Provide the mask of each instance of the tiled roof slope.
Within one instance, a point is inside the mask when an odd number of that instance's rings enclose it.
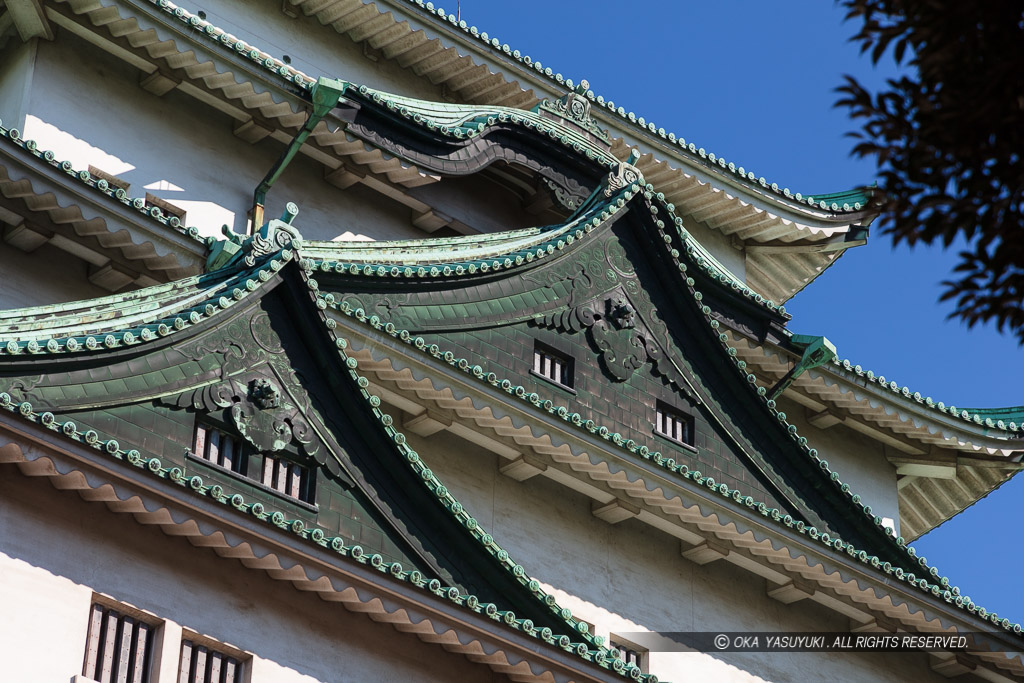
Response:
[[[857,197],[841,194],[812,198],[773,189],[773,185],[710,154],[655,131],[638,125],[627,129],[646,147],[636,165],[679,209],[680,214],[752,245],[786,244],[798,247],[798,253],[750,250],[746,276],[747,284],[767,298],[784,302],[829,265],[849,245],[861,243],[862,234],[850,228],[871,219]],[[474,70],[474,57],[461,55],[456,47],[443,47],[440,39],[427,36],[419,26],[423,24],[464,49],[475,44],[468,33],[450,26],[450,21],[414,4],[397,3],[382,14],[374,3],[346,2],[299,6],[327,22],[325,12],[356,39],[378,45],[385,55],[400,62],[417,54],[417,58],[405,65],[422,75],[426,62],[441,62],[439,82],[450,88],[449,80]],[[208,42],[214,51],[230,50],[234,56],[254,63],[272,81],[280,79],[294,88],[308,89],[315,80],[167,0],[152,0],[172,30],[187,32],[189,41]],[[108,10],[119,11],[116,6],[71,3],[72,12],[88,17],[95,30],[106,31],[116,23],[119,38],[129,37],[132,45],[150,45],[160,38],[130,17],[111,22]],[[473,87],[457,94],[465,101],[527,109],[536,106],[542,99],[496,97],[506,88],[488,88],[473,96]],[[266,92],[251,94],[261,100],[260,115],[286,128],[297,125],[295,109]],[[430,175],[403,165],[390,154],[369,161],[399,183],[433,182]],[[558,83],[522,67],[511,55],[478,46],[470,50],[479,60],[499,59],[520,76],[528,75],[546,88]],[[208,72],[197,53],[174,40],[160,42],[161,53],[167,47],[177,50],[190,65],[188,74]],[[233,100],[238,99],[224,89],[223,76],[232,76],[231,82],[253,78],[250,73],[218,74],[202,76],[207,85]],[[363,156],[364,141],[331,134],[323,142],[342,152],[358,146],[357,156]],[[630,141],[613,135],[611,152],[622,159],[630,153]],[[620,126],[630,118],[607,120],[596,97],[590,100],[601,123]],[[521,92],[518,82],[508,82],[508,93]],[[842,235],[860,235],[844,246]],[[831,245],[827,250],[816,248],[826,241]],[[388,43],[379,44],[386,34]],[[505,76],[494,75],[504,83]]]
[[[5,356],[75,353],[91,354],[147,342],[189,329],[250,296],[260,296],[264,285],[296,258],[293,249],[275,252],[247,267],[240,264],[196,278],[100,300],[4,312],[0,328],[0,348]],[[900,538],[893,540],[903,559],[898,563],[889,562],[795,520],[670,459],[638,447],[628,436],[613,432],[577,414],[544,401],[490,372],[428,345],[423,340],[363,312],[349,309],[346,313],[401,340],[542,411],[558,415],[568,423],[606,439],[611,447],[621,448],[712,491],[743,508],[751,508],[772,521],[902,581],[983,617],[991,616],[992,623],[1019,635],[1021,627],[975,606]],[[380,410],[380,399],[368,393],[366,380],[357,372],[358,362],[345,351],[349,345],[323,311],[336,304],[332,294],[323,294],[313,277],[318,270],[333,269],[332,263],[301,257],[298,262],[310,299],[354,381],[400,453],[461,524],[466,527],[499,563],[576,631],[576,637],[591,643],[576,645],[510,615],[504,623],[566,648],[573,648],[581,657],[635,677],[631,669],[618,661],[587,635],[585,625],[557,606],[465,511],[408,445],[387,414]],[[835,491],[873,523],[882,537],[891,533],[853,491],[840,478],[775,407],[747,371],[719,327],[687,271],[700,262],[695,250],[685,249],[686,257],[671,248],[672,235],[687,237],[664,202],[652,190],[633,183],[612,199],[610,206],[594,201],[588,210],[617,211],[635,197],[642,197],[657,207],[652,211],[685,283],[686,291],[701,307],[708,333],[719,337],[723,354],[750,383],[751,396],[784,425],[795,447],[804,451],[809,463],[825,472]],[[58,423],[52,413],[38,414],[29,403],[15,403],[7,393],[0,395],[0,406],[103,450],[115,458],[173,480],[174,475],[156,459],[101,438],[95,430],[82,431],[72,422]],[[178,482],[202,494],[221,496],[239,510],[261,516],[263,507],[247,503],[242,496],[229,496],[195,478]],[[266,520],[345,555],[350,549],[285,518]],[[451,597],[476,612],[490,608],[467,596]],[[927,577],[919,577],[898,565],[919,567]],[[494,259],[500,268],[513,267],[513,259]],[[399,567],[391,573],[416,582]],[[523,236],[531,240],[540,233],[528,229]],[[513,242],[517,233],[505,233],[501,238]],[[393,275],[372,270],[368,275]],[[302,251],[301,240],[292,245]]]
[[[612,152],[623,159],[635,144],[645,148],[637,167],[685,213],[713,228],[754,243],[817,240],[836,231],[845,232],[850,224],[870,220],[863,210],[868,198],[859,190],[810,196],[789,190],[685,140],[587,90],[598,121],[614,130]],[[464,101],[503,105],[527,109],[574,86],[573,81],[431,3],[411,0],[308,2],[304,0],[288,0],[298,10],[368,46]],[[792,254],[751,253],[750,285],[768,297],[785,302],[840,255],[841,251]]]
[[[453,522],[467,531],[494,562],[493,570],[509,575],[536,601],[537,608],[564,626],[563,635],[508,610],[433,580],[428,581],[419,571],[407,571],[398,563],[387,564],[379,555],[367,556],[359,546],[352,546],[299,519],[291,520],[278,511],[271,515],[260,501],[251,502],[223,485],[207,485],[200,476],[185,477],[179,468],[169,467],[131,445],[103,438],[96,430],[69,420],[61,421],[51,412],[37,412],[29,402],[15,403],[8,392],[0,392],[0,407],[96,448],[111,457],[223,503],[355,561],[370,564],[386,574],[442,596],[472,611],[483,613],[504,624],[631,679],[656,681],[618,658],[617,652],[604,647],[602,639],[589,633],[587,624],[574,619],[488,534],[433,473],[396,428],[392,417],[381,410],[379,398],[367,392],[368,381],[358,373],[358,362],[347,354],[347,341],[335,332],[336,324],[324,314],[333,297],[321,294],[310,270],[312,263],[305,259],[297,261],[294,249],[281,249],[248,266],[241,262],[210,274],[103,299],[9,311],[0,314],[0,344],[8,361],[0,360],[0,366],[11,372],[18,359],[47,354],[95,355],[153,342],[175,334],[182,334],[208,320],[230,315],[229,309],[263,295],[277,273],[290,269],[308,291],[309,307],[316,312],[324,332],[349,373],[352,384],[371,410],[400,458],[449,513]]]

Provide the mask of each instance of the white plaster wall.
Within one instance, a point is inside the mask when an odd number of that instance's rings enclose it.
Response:
[[[87,279],[87,263],[50,245],[45,245],[28,254],[14,248],[0,240],[0,310],[66,302],[108,296],[109,292],[93,285]]]
[[[850,631],[848,619],[807,600],[788,606],[766,597],[766,581],[731,564],[721,561],[701,566],[681,558],[679,541],[632,519],[612,526],[591,515],[590,500],[540,476],[520,483],[498,474],[496,456],[444,431],[426,439],[406,435],[428,465],[487,531],[533,576],[550,588],[575,615],[596,625],[597,634],[632,631]],[[929,669],[927,655],[722,653],[651,653],[651,671],[664,680],[783,681],[938,681]]]
[[[22,128],[24,120],[24,110],[32,82],[32,72],[35,59],[37,41],[30,41],[24,44],[19,38],[9,40],[4,49],[0,50],[0,119],[6,128]]]
[[[746,282],[746,259],[745,252],[735,248],[732,244],[732,237],[708,228],[706,224],[696,221],[691,218],[684,218],[684,226],[702,246],[706,248],[716,260],[741,281]]]
[[[897,534],[899,530],[899,507],[896,470],[885,458],[885,445],[841,424],[825,429],[817,428],[806,422],[806,409],[784,398],[778,400],[780,409],[786,413],[788,422],[796,425],[800,434],[808,439],[808,445],[818,450],[819,455],[828,461],[830,469],[839,473],[841,480],[850,484],[853,493],[860,494],[863,504],[872,506],[873,514],[893,520]]]
[[[138,70],[64,32],[57,41],[40,45],[35,79],[27,114],[32,118],[25,136],[38,140],[41,149],[52,149],[59,159],[68,159],[81,170],[91,163],[131,183],[130,195],[137,198],[148,191],[189,211],[185,223],[199,227],[203,235],[220,235],[220,225],[227,223],[237,232],[245,231],[254,189],[283,151],[284,145],[268,138],[252,146],[232,135],[234,120],[175,90],[160,98],[138,87]],[[322,180],[323,167],[299,154],[270,192],[267,213],[277,218],[287,201],[297,202],[301,212],[296,224],[307,239],[406,239],[426,236],[410,224],[409,210],[384,197],[361,188],[339,189]],[[80,65],[73,72],[65,68],[69,62]]]
[[[358,614],[267,577],[262,571],[245,569],[237,560],[220,558],[208,549],[195,548],[184,539],[164,535],[157,527],[140,525],[129,516],[115,516],[103,504],[83,502],[73,491],[58,491],[43,480],[24,478],[12,465],[1,465],[0,472],[0,677],[5,683],[67,682],[82,671],[90,606],[94,590],[167,621],[162,628],[162,662],[152,683],[175,683],[182,627],[229,644],[251,655],[251,683],[306,683],[356,680],[493,682],[503,679],[489,669]]]

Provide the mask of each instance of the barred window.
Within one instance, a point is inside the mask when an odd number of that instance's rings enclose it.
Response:
[[[692,447],[694,443],[694,426],[693,417],[659,401],[656,407],[656,416],[655,431],[659,434],[672,440]]]
[[[242,662],[238,659],[213,647],[188,639],[183,638],[179,670],[178,683],[242,683]]]
[[[312,474],[308,469],[286,459],[265,455],[263,460],[262,483],[267,486],[283,494],[297,499],[307,503],[313,502],[315,488]]]
[[[195,455],[207,461],[240,474],[245,474],[247,455],[242,440],[220,429],[198,422],[196,428],[196,432],[193,451]]]
[[[149,683],[150,676],[152,645],[154,628],[147,623],[100,604],[93,604],[91,610],[83,675],[101,683]]]
[[[573,362],[572,358],[536,341],[534,351],[533,373],[565,387],[573,387]]]

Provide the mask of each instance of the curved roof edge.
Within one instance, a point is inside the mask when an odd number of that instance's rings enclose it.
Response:
[[[865,208],[870,200],[869,187],[819,194],[806,194],[794,192],[751,171],[675,134],[595,93],[584,79],[578,83],[505,43],[430,2],[419,0],[373,0],[397,10],[409,9],[424,15],[452,38],[479,53],[485,52],[511,66],[528,80],[544,89],[550,95],[581,85],[585,86],[585,96],[595,105],[594,112],[601,114],[602,119],[631,133],[641,135],[669,149],[682,161],[703,166],[701,161],[705,160],[718,167],[717,171],[720,175],[733,178],[750,187],[770,191],[777,201],[783,202],[798,210],[804,207],[840,214],[860,211]]]
[[[856,189],[818,195],[809,195],[791,191],[713,153],[629,112],[587,89],[584,96],[594,104],[592,112],[611,125],[621,126],[624,132],[640,134],[645,142],[653,143],[672,154],[674,158],[694,169],[715,174],[731,185],[744,188],[755,198],[770,201],[813,220],[848,222],[848,214],[856,214],[866,211],[870,196],[866,191]],[[397,10],[410,9],[426,16],[434,26],[483,56],[497,57],[544,90],[547,95],[555,97],[574,86],[573,79],[568,79],[504,44],[438,8],[421,0],[374,0],[374,3],[385,3]],[[248,58],[264,69],[286,79],[304,90],[311,88],[315,79],[168,0],[145,0],[190,29],[204,34],[211,40],[232,48],[240,55]]]

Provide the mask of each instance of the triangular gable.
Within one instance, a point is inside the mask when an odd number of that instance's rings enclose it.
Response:
[[[646,186],[636,170],[624,163],[565,224],[536,231],[505,235],[498,242],[509,247],[501,254],[483,237],[453,238],[428,250],[392,246],[375,256],[364,247],[351,254],[345,245],[312,245],[323,286],[334,293],[342,307],[410,331],[483,367],[511,370],[530,391],[546,392],[545,382],[529,378],[533,343],[565,344],[577,363],[601,368],[602,382],[591,373],[588,386],[573,401],[584,420],[601,420],[647,452],[660,451],[734,489],[751,492],[777,510],[899,564],[913,565],[899,545],[797,433],[743,369],[721,339],[715,317],[735,319],[763,334],[783,329],[784,310],[747,289],[689,236],[669,205]],[[701,441],[690,448],[667,445],[650,435],[653,418],[619,408],[653,396],[698,418],[696,428]]]
[[[287,519],[282,509],[323,538],[334,535],[346,553],[378,556],[404,575],[413,567],[421,585],[460,593],[472,610],[495,610],[544,634],[572,632],[573,641],[599,647],[481,527],[424,464],[366,389],[368,385],[324,314],[331,297],[323,297],[291,251],[285,250],[205,276],[99,301],[6,312],[0,389],[5,406],[18,405],[25,416],[40,414],[71,436],[85,433],[87,443],[109,438],[107,452],[118,453],[121,442],[143,447],[127,455],[128,462],[145,461],[182,486],[197,479],[225,500],[256,500],[268,522]],[[304,504],[268,492],[259,478],[207,466],[182,451],[195,448],[196,425],[234,437],[236,451],[243,442],[263,456],[280,454],[288,463],[315,469],[319,482],[316,499]],[[359,522],[363,536],[348,533],[346,523]]]

